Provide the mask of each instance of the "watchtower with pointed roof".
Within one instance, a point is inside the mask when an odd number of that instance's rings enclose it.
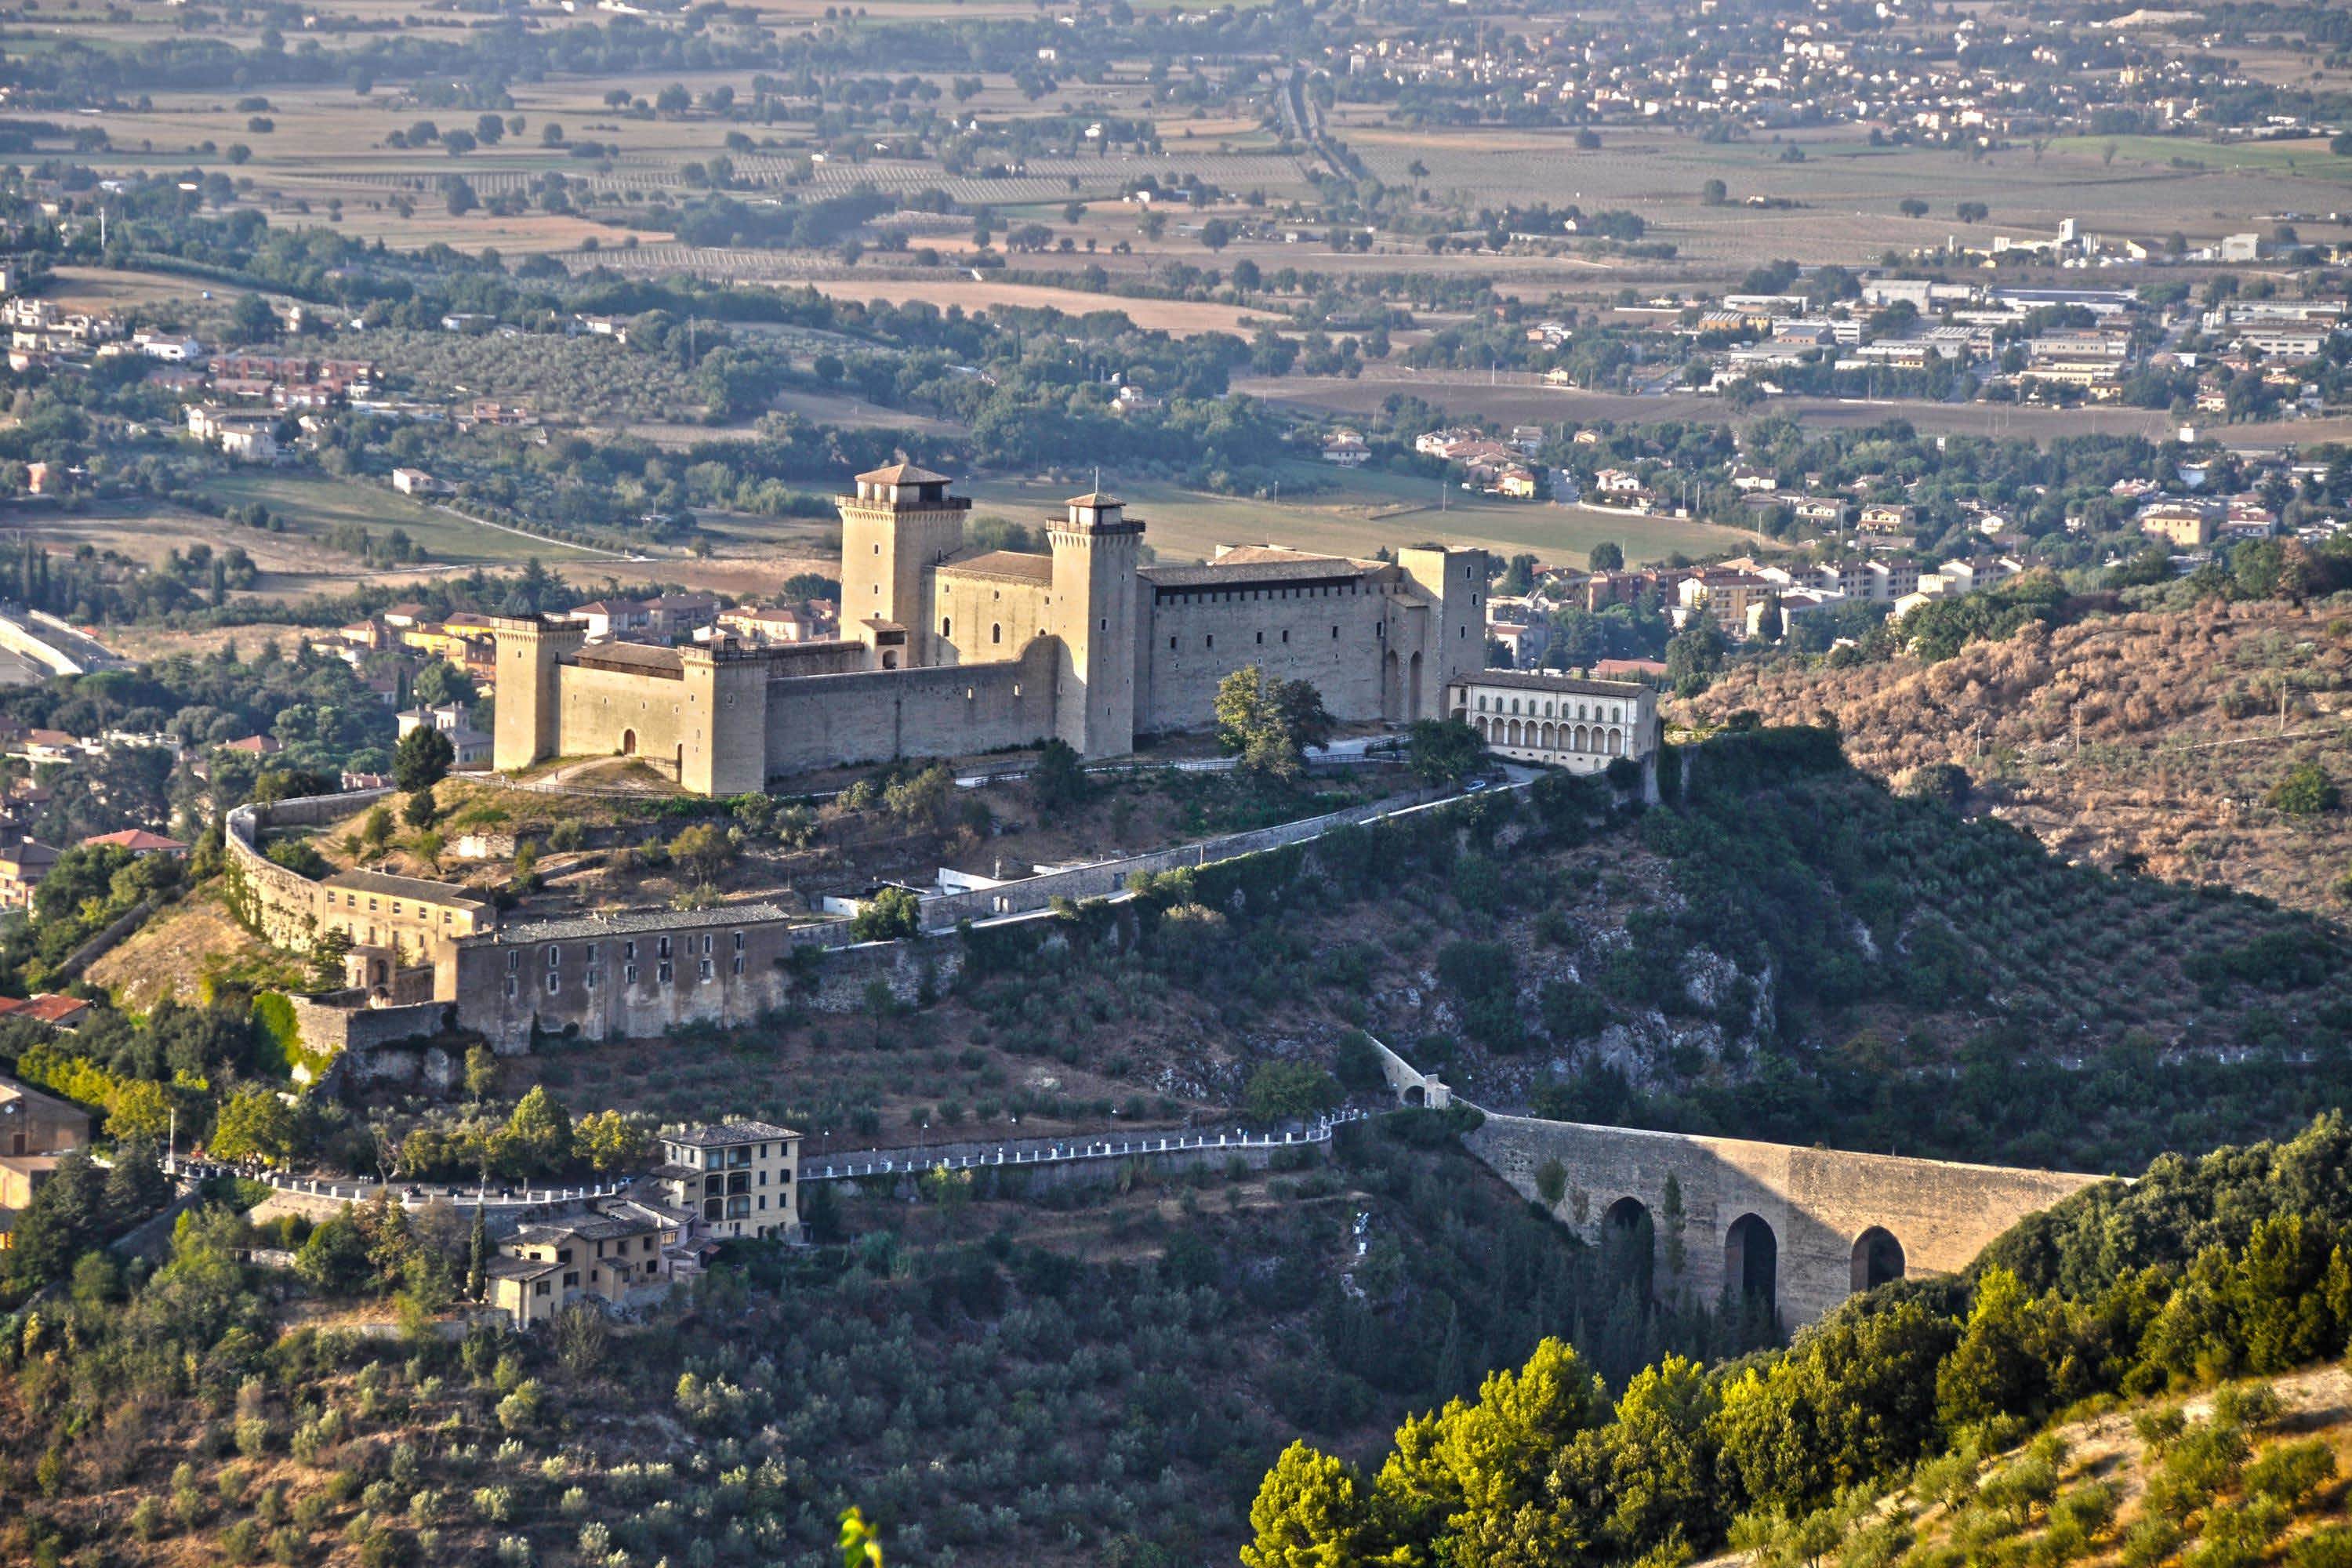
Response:
[[[855,492],[835,498],[843,526],[842,620],[845,627],[876,620],[906,628],[905,664],[912,668],[937,663],[930,637],[929,574],[963,546],[970,500],[949,493],[950,479],[904,461],[856,476]]]

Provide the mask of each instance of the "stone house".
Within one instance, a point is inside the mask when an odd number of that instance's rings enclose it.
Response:
[[[520,1330],[551,1321],[565,1305],[588,1299],[610,1308],[640,1308],[658,1303],[667,1295],[677,1258],[688,1240],[692,1223],[687,1215],[636,1197],[600,1199],[588,1215],[525,1226],[499,1245],[499,1255],[487,1266],[488,1300]]]

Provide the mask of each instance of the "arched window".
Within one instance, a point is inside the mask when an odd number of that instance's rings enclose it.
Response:
[[[940,636],[943,638],[949,638],[951,635],[951,621],[944,616],[941,621]]]
[[[1002,638],[1002,629],[1001,623],[992,625],[991,636],[992,644],[1001,644]]]

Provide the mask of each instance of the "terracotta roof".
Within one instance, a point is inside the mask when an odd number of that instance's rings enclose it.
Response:
[[[1211,565],[1305,564],[1352,566],[1357,563],[1349,559],[1273,545],[1259,546],[1238,546],[1226,549],[1207,563]]]
[[[505,944],[522,945],[549,941],[588,939],[727,926],[775,923],[790,918],[780,904],[759,902],[720,906],[700,910],[633,910],[548,918],[509,924],[489,940]]]
[[[90,1004],[79,998],[48,993],[27,1000],[0,997],[0,1016],[21,1017],[53,1026],[61,1026],[78,1019],[90,1010]]]
[[[1053,563],[1050,556],[999,550],[943,563],[938,569],[940,573],[995,578],[1049,585],[1053,575]]]
[[[80,841],[80,847],[121,847],[135,853],[166,851],[184,851],[190,847],[185,843],[142,829],[134,828],[87,837]]]
[[[895,485],[949,482],[948,476],[936,473],[908,462],[901,462],[856,476],[856,482]]]
[[[1097,490],[1069,499],[1065,504],[1068,506],[1097,508],[1124,505],[1119,498],[1108,492]]]

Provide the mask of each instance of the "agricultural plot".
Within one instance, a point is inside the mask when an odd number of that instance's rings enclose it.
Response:
[[[1445,491],[1434,481],[1362,472],[1337,475],[1318,465],[1299,463],[1292,470],[1301,486],[1337,479],[1337,488],[1281,500],[1209,495],[1157,480],[1103,478],[1147,523],[1146,541],[1164,562],[1205,559],[1219,546],[1270,543],[1317,552],[1370,557],[1376,550],[1433,539],[1484,546],[1502,553],[1533,552],[1548,559],[1580,562],[1592,546],[1605,540],[1620,542],[1630,561],[1655,560],[1677,551],[1695,555],[1744,545],[1747,534],[1691,521],[1636,518]],[[975,515],[993,514],[1033,522],[1058,512],[1072,482],[978,480],[971,485]]]
[[[369,336],[373,356],[388,373],[423,389],[447,389],[530,408],[541,414],[608,425],[688,416],[705,405],[706,395],[674,359],[638,352],[606,337],[532,333],[512,338],[468,336],[445,332],[387,331]]]
[[[2248,227],[2263,214],[2312,205],[2321,195],[2315,181],[2337,159],[2306,151],[2290,174],[2284,153],[2225,170],[2218,160],[2249,151],[2158,138],[2122,139],[2131,154],[2106,160],[2105,141],[2063,140],[2042,152],[2021,146],[1977,159],[1935,149],[1873,148],[1847,133],[1786,142],[1706,144],[1684,137],[1608,131],[1599,151],[1579,151],[1566,131],[1410,132],[1360,125],[1339,132],[1377,176],[1486,205],[1531,200],[1635,211],[1686,260],[1744,265],[1772,255],[1846,263],[1873,260],[1886,248],[1938,245],[1957,232],[1980,244],[1988,232],[2053,234],[2062,219],[2074,216],[2089,231],[2146,238],[2179,230],[2194,241]],[[1989,223],[1963,232],[1953,208],[1978,200],[1992,209]],[[1933,192],[1932,212],[1917,220],[1899,216],[1901,200]],[[1710,178],[1725,181],[1729,205],[1702,207],[1698,195]],[[2210,154],[2217,161],[2207,170],[2174,168],[2164,159]],[[1750,195],[1803,204],[1777,209],[1742,205]],[[1802,146],[1803,162],[1780,162],[1789,144]],[[1416,162],[1429,172],[1416,179],[1407,172]]]
[[[324,540],[340,525],[357,524],[380,536],[400,528],[426,552],[430,566],[513,565],[536,557],[552,564],[563,560],[601,558],[592,552],[478,523],[449,511],[411,500],[373,483],[263,471],[247,471],[223,476],[209,487],[217,499],[233,505],[258,502],[287,521],[289,531],[311,540]],[[337,554],[341,577],[359,575],[350,556]]]

